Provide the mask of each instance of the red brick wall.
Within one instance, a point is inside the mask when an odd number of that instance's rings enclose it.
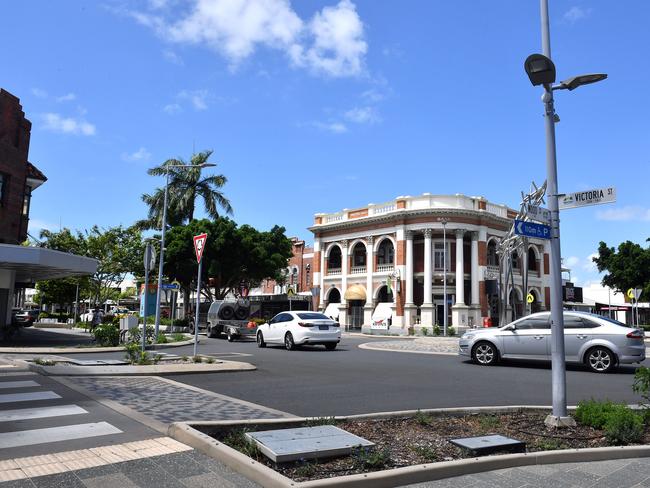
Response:
[[[547,275],[550,274],[550,268],[549,255],[548,253],[544,253],[543,259],[544,273],[545,274]]]
[[[487,242],[478,240],[478,262],[480,266],[484,266],[487,265]]]
[[[545,287],[544,290],[545,300],[544,298],[546,310],[550,310],[551,309],[550,298],[550,287]]]
[[[404,240],[399,240],[398,242],[397,240],[396,259],[396,265],[405,265],[406,241]]]
[[[479,281],[479,299],[481,310],[481,317],[485,317],[489,316],[488,310],[487,297],[486,292],[485,281]]]
[[[0,243],[18,244],[26,239],[27,225],[28,221],[22,217],[22,209],[25,191],[31,123],[26,119],[18,99],[4,90],[0,90],[0,171],[3,175],[5,180],[2,201],[0,207]]]

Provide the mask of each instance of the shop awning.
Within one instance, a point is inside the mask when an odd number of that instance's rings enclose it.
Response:
[[[44,248],[12,245],[0,244],[0,270],[11,270],[16,272],[16,283],[32,283],[42,280],[95,274],[98,264],[97,260],[90,258]]]
[[[366,290],[364,286],[360,285],[351,285],[346,291],[344,295],[345,300],[359,300],[366,301]]]

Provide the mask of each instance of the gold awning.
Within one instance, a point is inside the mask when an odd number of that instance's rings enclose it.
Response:
[[[366,301],[366,290],[364,286],[360,285],[351,285],[346,291],[344,295],[345,300],[361,300]]]

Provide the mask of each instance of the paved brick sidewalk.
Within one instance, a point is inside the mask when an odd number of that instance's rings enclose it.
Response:
[[[454,488],[458,487],[477,488],[585,488],[589,487],[600,488],[635,488],[650,487],[650,461],[646,458],[627,459],[606,461],[529,466],[499,470],[428,482],[408,485],[408,488]]]

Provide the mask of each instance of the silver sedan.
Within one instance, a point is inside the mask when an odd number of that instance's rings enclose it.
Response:
[[[632,328],[610,318],[587,313],[564,311],[565,354],[567,362],[584,363],[591,371],[603,373],[607,372],[619,364],[641,363],[646,357],[643,330]],[[475,362],[481,365],[493,365],[501,359],[518,359],[551,360],[551,337],[550,312],[542,312],[529,315],[502,327],[472,330],[465,333],[459,341],[459,355],[469,357]]]

